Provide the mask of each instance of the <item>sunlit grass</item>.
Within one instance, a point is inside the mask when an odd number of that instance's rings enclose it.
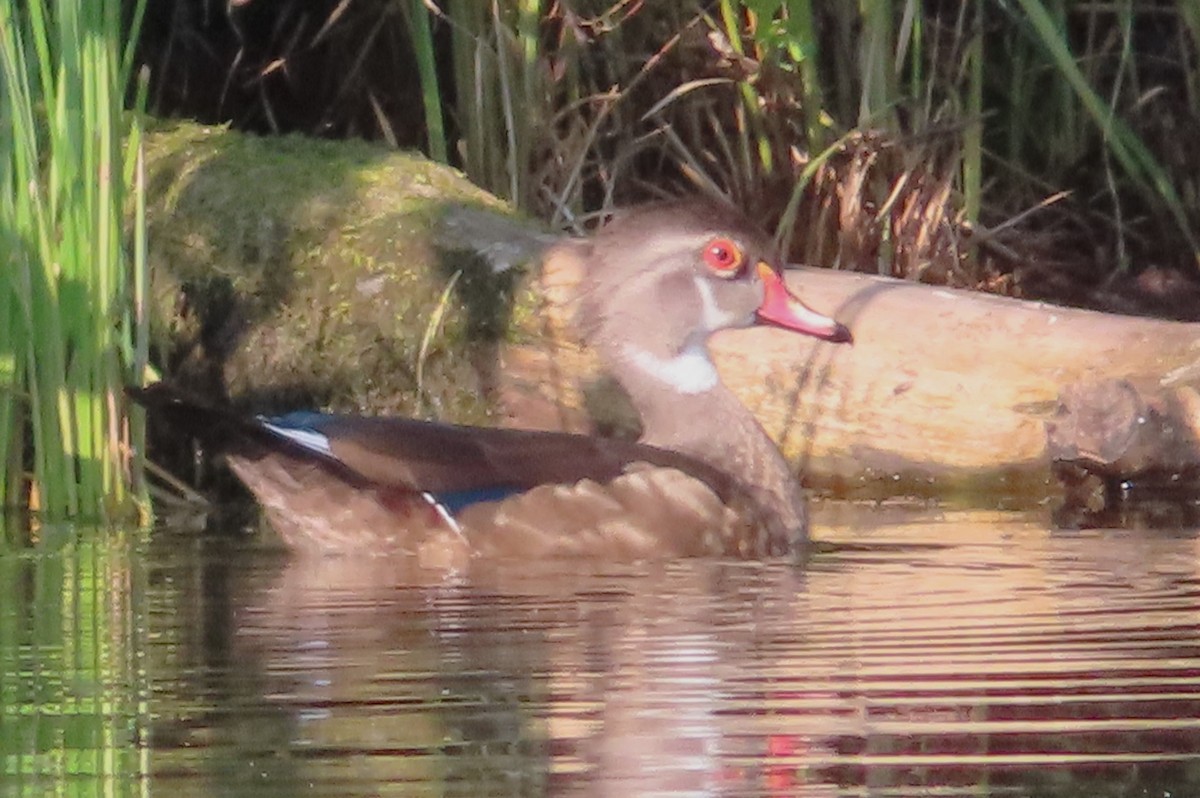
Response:
[[[124,4],[116,0],[0,0],[0,162],[0,258],[0,319],[0,484],[4,506],[25,506],[47,517],[93,517],[129,508],[131,427],[122,390],[125,383],[144,369],[146,361],[144,236],[141,232],[139,119],[124,109],[134,67],[132,37],[124,32],[137,30],[144,3]],[[123,230],[126,203],[137,210],[132,252]]]

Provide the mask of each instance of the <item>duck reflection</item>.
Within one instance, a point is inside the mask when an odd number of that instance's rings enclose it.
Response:
[[[258,552],[198,550],[190,566],[200,578],[172,580],[171,602],[193,613],[163,635],[175,644],[154,649],[162,671],[179,673],[178,682],[163,686],[154,757],[159,772],[200,774],[223,794],[585,794],[594,795],[835,793],[848,788],[917,795],[933,787],[988,791],[1002,785],[1044,795],[1081,795],[1135,766],[1137,788],[1197,786],[1200,743],[1200,588],[1196,540],[1188,535],[1061,534],[999,517],[892,519],[875,512],[870,528],[839,518],[825,520],[831,537],[847,542],[817,555],[807,566],[696,560],[660,565],[597,566],[567,562],[488,565],[450,581],[395,561],[358,558],[293,559]]]

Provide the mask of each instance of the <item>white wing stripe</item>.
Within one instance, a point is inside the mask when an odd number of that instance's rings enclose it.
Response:
[[[314,430],[309,429],[280,426],[263,417],[258,417],[264,428],[281,437],[291,441],[306,449],[329,457],[333,457],[328,437]]]

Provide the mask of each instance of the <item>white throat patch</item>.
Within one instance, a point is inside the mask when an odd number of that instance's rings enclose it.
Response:
[[[718,374],[702,342],[690,346],[674,357],[662,358],[630,345],[625,345],[625,353],[634,364],[651,376],[669,385],[676,391],[683,394],[691,395],[703,393],[715,387],[719,380]]]

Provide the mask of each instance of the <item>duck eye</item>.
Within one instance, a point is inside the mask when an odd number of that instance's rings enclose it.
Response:
[[[737,244],[727,238],[718,238],[709,242],[705,248],[703,255],[704,261],[715,274],[725,277],[733,277],[739,272],[744,262],[744,256]]]

